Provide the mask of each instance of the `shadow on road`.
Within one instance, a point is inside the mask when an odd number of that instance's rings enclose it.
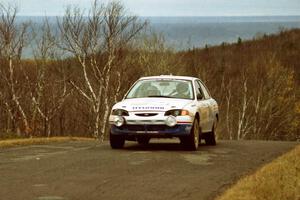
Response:
[[[132,142],[134,143],[130,143],[127,145],[125,145],[124,150],[133,151],[186,151],[190,151],[183,147],[183,145],[178,142],[179,143],[176,143],[172,141],[173,142],[152,142],[146,145],[142,145]],[[206,145],[203,144],[200,144],[199,149],[197,150],[199,150]]]

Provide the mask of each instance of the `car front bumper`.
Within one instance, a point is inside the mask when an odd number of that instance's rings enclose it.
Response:
[[[190,133],[192,128],[192,124],[178,124],[173,127],[170,127],[166,125],[131,125],[127,125],[125,124],[124,126],[118,127],[114,125],[111,125],[111,134],[115,135],[134,136],[141,136],[160,137],[175,137],[188,136]]]

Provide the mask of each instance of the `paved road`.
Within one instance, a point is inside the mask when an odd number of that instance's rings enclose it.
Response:
[[[220,141],[216,147],[201,146],[197,152],[184,151],[176,140],[157,140],[146,146],[140,146],[134,143],[128,143],[124,150],[111,150],[108,144],[100,144],[96,142],[74,142],[45,145],[36,145],[5,149],[0,150],[0,200],[120,200],[132,200],[139,199],[143,200],[194,199],[201,200],[212,199],[239,178],[294,147],[298,143],[286,142],[238,141]]]

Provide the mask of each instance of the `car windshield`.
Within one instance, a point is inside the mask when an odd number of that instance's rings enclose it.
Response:
[[[127,94],[126,99],[135,98],[155,97],[172,98],[189,99],[193,99],[194,97],[193,95],[192,82],[187,80],[166,80],[156,79],[154,80],[141,80],[136,83]]]

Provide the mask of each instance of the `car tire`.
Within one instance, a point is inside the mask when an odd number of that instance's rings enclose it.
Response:
[[[185,145],[186,143],[186,137],[180,137],[179,136],[180,144]]]
[[[212,128],[212,131],[206,134],[205,139],[204,137],[206,145],[213,146],[217,145],[216,144],[215,134],[216,135],[217,120],[216,119]]]
[[[110,145],[112,149],[122,149],[124,146],[125,142],[125,138],[121,136],[116,135],[112,135],[110,132]]]
[[[142,145],[146,145],[149,144],[150,138],[147,138],[143,137],[141,138],[137,138],[137,140],[138,144]]]
[[[202,130],[201,130],[201,127],[199,128],[199,142],[198,142],[198,146],[200,146],[201,145],[201,141],[203,138],[202,138]],[[199,125],[200,126],[200,125]]]
[[[197,151],[196,150],[198,149],[199,143],[199,132],[200,128],[199,127],[199,123],[198,119],[195,119],[193,125],[192,130],[191,128],[191,132],[189,136],[185,138],[181,138],[180,141],[183,143],[187,150]]]

